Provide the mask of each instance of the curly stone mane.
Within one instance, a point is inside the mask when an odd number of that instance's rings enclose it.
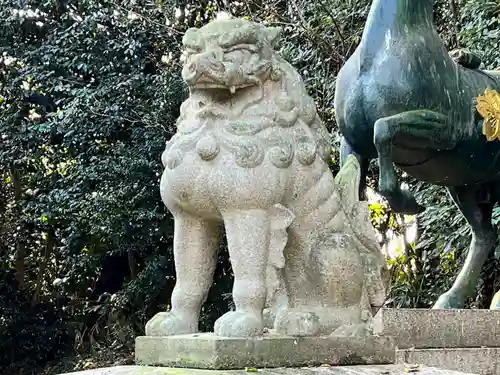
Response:
[[[319,118],[313,99],[307,95],[306,89],[297,71],[274,51],[281,30],[273,27],[267,27],[241,19],[215,21],[199,29],[189,29],[183,38],[184,52],[184,64],[182,75],[190,90],[190,97],[181,105],[181,114],[177,123],[178,132],[168,143],[162,158],[164,165],[172,169],[181,163],[186,152],[196,150],[201,159],[207,161],[214,159],[223,149],[231,153],[240,167],[253,168],[263,163],[265,158],[278,168],[287,168],[295,160],[304,165],[311,165],[318,156],[326,161],[330,153],[329,134]]]

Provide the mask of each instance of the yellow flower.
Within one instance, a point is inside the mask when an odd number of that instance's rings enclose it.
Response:
[[[500,140],[500,94],[495,90],[487,88],[485,91],[484,95],[479,96],[477,99],[477,104],[476,108],[480,115],[484,118],[483,127],[483,133],[486,137],[488,141],[492,141],[496,139]]]

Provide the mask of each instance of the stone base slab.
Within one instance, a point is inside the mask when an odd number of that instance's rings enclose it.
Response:
[[[383,308],[376,314],[373,325],[374,333],[380,335],[389,335],[393,337],[397,347],[401,349],[414,348],[457,348],[488,347],[500,347],[500,310],[483,310],[461,309],[440,310],[422,309],[389,309]]]
[[[224,370],[241,369],[248,367],[263,368],[312,366],[319,365],[351,365],[386,364],[395,363],[395,346],[392,338],[379,336],[355,337],[286,337],[270,334],[256,338],[230,338],[218,337],[211,333],[194,334],[164,337],[141,336],[136,338],[135,352],[136,364],[145,365]]]
[[[483,375],[491,375],[500,374],[500,348],[451,348],[447,349],[398,349],[396,355],[398,363],[417,363],[429,366],[433,366],[446,369],[464,372],[471,372]]]
[[[403,365],[379,365],[377,366],[354,366],[322,367],[296,368],[290,368],[262,369],[257,372],[262,375],[389,375],[408,375]],[[234,370],[230,371],[224,370],[213,370],[185,369],[161,367],[139,366],[117,366],[112,367],[69,373],[59,375],[248,375],[249,372],[242,370]],[[474,375],[453,371],[421,366],[417,374],[420,375]]]

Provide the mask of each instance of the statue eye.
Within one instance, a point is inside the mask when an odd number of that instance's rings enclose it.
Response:
[[[184,48],[189,49],[196,51],[198,51],[202,48],[203,44],[203,39],[201,38],[199,33],[197,29],[191,28],[187,30],[182,39],[182,43],[184,47]]]
[[[233,41],[223,35],[218,38],[218,43],[220,47],[225,48],[229,48],[233,45]]]
[[[191,53],[200,53],[203,48],[203,46],[197,43],[184,43],[184,46],[185,50],[190,52]]]

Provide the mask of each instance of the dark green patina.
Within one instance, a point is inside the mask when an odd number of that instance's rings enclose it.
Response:
[[[491,223],[493,205],[500,200],[500,142],[488,142],[482,132],[482,119],[475,109],[475,100],[487,87],[500,90],[500,72],[489,72],[467,68],[468,64],[457,64],[448,53],[434,26],[433,17],[433,0],[374,0],[368,18],[360,45],[338,75],[335,102],[336,117],[343,137],[341,155],[342,161],[350,154],[356,155],[365,172],[370,159],[377,158],[380,166],[379,191],[388,201],[394,211],[413,215],[423,210],[410,192],[401,188],[395,165],[418,180],[447,187],[451,195],[472,228],[473,236],[467,259],[452,288],[440,297],[434,308],[460,308],[473,292],[483,265],[495,245],[496,235]]]

